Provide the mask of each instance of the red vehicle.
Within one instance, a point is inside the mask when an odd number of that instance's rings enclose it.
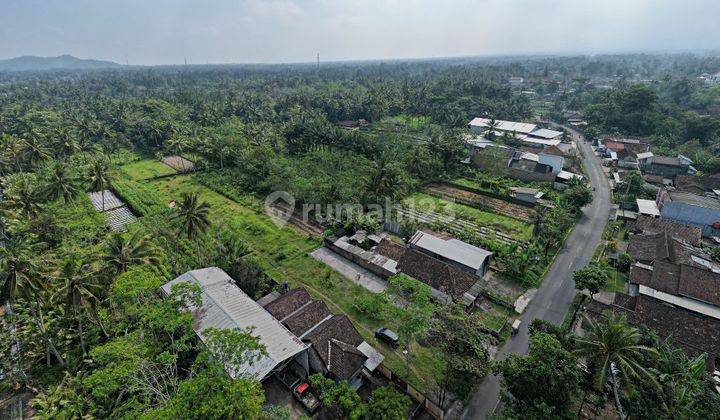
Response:
[[[319,408],[320,404],[319,399],[311,392],[308,382],[303,382],[295,387],[292,391],[293,395],[298,399],[309,412],[311,414],[315,412]]]

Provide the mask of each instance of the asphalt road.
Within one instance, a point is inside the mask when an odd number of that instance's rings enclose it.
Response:
[[[496,359],[503,360],[508,353],[527,354],[529,340],[528,327],[532,319],[539,318],[558,325],[562,323],[576,293],[571,275],[574,271],[585,266],[590,260],[602,237],[602,232],[607,221],[611,205],[609,186],[599,161],[594,155],[590,145],[582,139],[578,133],[570,129],[578,147],[583,155],[584,162],[591,186],[595,188],[593,202],[584,208],[583,214],[568,238],[534,298],[521,317],[522,322],[520,330],[514,337],[509,338],[505,345],[496,353]],[[500,385],[498,376],[489,374],[481,384],[463,414],[461,419],[484,419],[494,412],[499,402]]]

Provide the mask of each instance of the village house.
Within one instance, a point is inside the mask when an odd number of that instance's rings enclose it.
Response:
[[[454,238],[444,237],[419,230],[411,238],[406,246],[398,244],[385,237],[373,251],[397,262],[397,271],[429,285],[434,298],[447,303],[454,299],[468,306],[472,305],[481,293],[485,284],[483,277],[488,269],[492,257],[492,253]]]
[[[362,127],[369,125],[368,121],[364,119],[358,119],[356,120],[348,120],[338,121],[336,124],[340,127],[349,130],[356,130]]]
[[[367,375],[371,375],[383,361],[385,357],[364,340],[347,316],[333,314],[322,300],[313,300],[305,288],[295,288],[282,295],[263,300],[264,309],[309,347],[308,357],[310,370],[338,380],[347,380],[355,390],[363,385],[364,370]]]
[[[638,327],[643,326],[655,331],[663,339],[668,339],[693,358],[703,353],[707,354],[707,368],[711,370],[720,368],[720,349],[717,345],[720,339],[720,267],[699,247],[701,229],[669,221],[641,216],[638,220],[629,224],[630,234],[627,251],[636,261],[631,268],[627,293],[598,293],[586,305],[586,312],[591,318],[600,319],[609,311],[626,316],[629,323]]]
[[[673,179],[678,175],[683,174],[692,174],[696,173],[696,169],[692,165],[692,160],[682,155],[678,155],[677,157],[655,156],[650,156],[640,160],[640,168],[644,174],[650,174],[664,176],[662,177]]]
[[[657,204],[662,218],[699,227],[702,232],[702,237],[711,238],[720,236],[720,200],[714,197],[705,196],[679,191],[672,191],[662,190],[658,193]]]
[[[516,140],[532,145],[541,146],[557,146],[562,142],[563,132],[538,127],[538,125],[533,123],[527,123],[499,120],[494,120],[493,132],[501,135],[504,133],[513,135]],[[474,133],[479,134],[486,133],[492,126],[493,120],[488,118],[481,118],[477,117],[470,121],[469,126]]]
[[[508,84],[512,87],[519,87],[523,85],[524,83],[524,78],[522,77],[509,77],[508,80]]]
[[[711,176],[700,176],[684,174],[678,174],[676,177],[674,182],[676,190],[701,195],[706,195],[706,193],[711,193],[716,196],[720,196],[720,174],[716,174]]]
[[[219,267],[208,267],[187,272],[162,286],[162,291],[166,296],[170,294],[174,285],[185,282],[200,286],[202,302],[199,307],[189,307],[194,319],[193,328],[199,339],[205,341],[204,331],[210,328],[225,329],[253,329],[253,333],[265,347],[267,354],[261,356],[252,363],[226,367],[228,374],[233,378],[247,376],[260,381],[266,380],[273,374],[282,370],[293,361],[306,373],[309,371],[308,346],[238,287],[230,276]]]

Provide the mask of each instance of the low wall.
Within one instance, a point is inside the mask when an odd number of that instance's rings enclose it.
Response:
[[[339,238],[329,237],[324,238],[325,246],[334,252],[351,261],[356,264],[385,279],[397,273],[394,273],[363,258],[363,255],[351,252],[334,244]],[[364,252],[369,254],[378,255],[369,251],[361,250]],[[355,248],[362,249],[357,247]]]

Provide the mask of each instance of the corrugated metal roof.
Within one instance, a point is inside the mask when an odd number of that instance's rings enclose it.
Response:
[[[546,139],[554,139],[563,135],[563,132],[542,128],[529,133],[531,136],[538,137]]]
[[[417,231],[410,241],[412,244],[448,259],[459,263],[475,270],[479,269],[487,258],[491,256],[491,252],[466,243],[454,238],[446,240],[422,231]]]
[[[520,140],[526,143],[534,144],[538,144],[546,146],[557,146],[562,143],[560,139],[549,139],[535,138],[528,136],[524,136],[521,138],[517,138]]]
[[[371,372],[372,372],[381,364],[384,359],[384,355],[383,355],[365,341],[363,341],[356,349],[368,358],[367,359],[364,364],[365,367]]]
[[[637,205],[638,205],[639,213],[652,216],[659,216],[660,212],[657,207],[656,203],[652,200],[640,199],[636,199]]]
[[[191,308],[195,321],[193,326],[200,339],[204,339],[202,332],[208,328],[229,329],[239,328],[240,329],[253,328],[253,333],[266,348],[268,354],[252,364],[248,364],[226,369],[233,378],[246,374],[258,380],[265,378],[273,369],[286,360],[305,350],[307,346],[269,313],[234,284],[233,278],[216,266],[187,272],[162,286],[164,293],[169,294],[173,285],[183,282],[198,284],[202,290],[202,305],[198,308]]]
[[[510,132],[514,132],[519,133],[528,134],[533,131],[537,128],[537,124],[500,120],[495,120],[496,124],[495,129]],[[472,126],[483,127],[488,127],[491,119],[478,117],[474,119],[468,124]]]

